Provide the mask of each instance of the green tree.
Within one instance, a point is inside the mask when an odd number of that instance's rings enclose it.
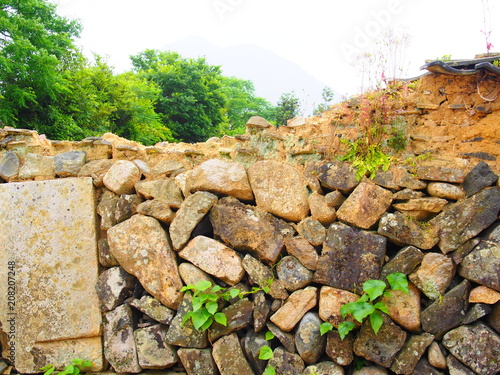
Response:
[[[277,104],[275,112],[275,120],[277,126],[285,125],[287,124],[287,120],[296,117],[299,113],[300,107],[299,100],[294,91],[282,94]]]
[[[314,109],[313,114],[315,115],[319,115],[329,109],[331,105],[332,100],[334,99],[335,93],[330,87],[326,86],[323,88],[322,95],[323,103],[321,103]]]
[[[245,125],[249,118],[253,116],[260,116],[270,120],[274,115],[274,106],[265,99],[260,97],[256,97],[254,93],[255,89],[252,81],[240,79],[235,77],[222,77],[222,89],[227,99],[227,104],[226,113],[228,120],[228,127],[225,133],[229,135],[242,134],[246,131]]]
[[[65,127],[60,120],[60,110],[57,102],[61,94],[68,92],[68,83],[60,73],[81,61],[72,39],[79,35],[80,25],[75,21],[70,21],[56,14],[54,5],[42,0],[3,0],[0,10],[0,121],[5,125],[15,126],[19,124],[26,128],[35,129],[57,139],[71,136],[73,132],[79,132],[78,128]]]
[[[147,50],[139,54],[131,57],[134,69],[139,75],[156,84],[161,88],[161,95],[156,104],[156,112],[160,114],[163,122],[166,127],[172,130],[174,137],[178,140],[188,142],[197,142],[204,141],[209,137],[219,135],[226,126],[227,120],[225,115],[226,97],[222,89],[220,68],[206,63],[205,58],[192,59],[184,58],[174,52],[165,52],[154,50]]]

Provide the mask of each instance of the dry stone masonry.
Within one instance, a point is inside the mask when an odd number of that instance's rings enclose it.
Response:
[[[395,166],[372,179],[357,181],[351,165],[328,159],[327,155],[298,151],[300,143],[292,134],[282,136],[262,119],[252,118],[244,135],[211,140],[203,144],[160,144],[149,148],[109,134],[76,142],[52,142],[30,130],[0,129],[0,244],[1,342],[4,367],[13,365],[19,373],[37,373],[42,366],[53,363],[60,369],[74,358],[91,359],[94,372],[141,373],[146,370],[159,370],[164,374],[205,375],[260,375],[271,365],[278,374],[399,374],[465,374],[494,375],[500,373],[500,193],[498,177],[484,160],[475,166],[462,159],[428,160],[411,167]],[[342,341],[336,329],[322,336],[318,327],[325,321],[336,327],[342,322],[341,306],[358,298],[363,283],[370,279],[382,279],[395,271],[406,274],[410,282],[408,295],[398,290],[382,298],[390,314],[383,314],[384,323],[376,335],[367,321],[361,324],[348,317],[358,327]],[[215,323],[206,331],[197,330],[185,317],[192,309],[193,297],[180,288],[204,280],[225,288],[250,292],[219,304],[228,324]],[[260,348],[268,344],[274,351],[270,360],[259,359]],[[267,342],[265,332],[271,331],[275,337]],[[354,369],[363,360],[364,368]]]

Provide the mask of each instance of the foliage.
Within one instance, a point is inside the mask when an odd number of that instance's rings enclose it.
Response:
[[[282,94],[278,102],[275,110],[275,114],[274,118],[277,126],[287,125],[287,120],[298,116],[299,112],[299,100],[294,91]]]
[[[372,329],[377,334],[383,323],[383,319],[378,310],[388,314],[388,310],[384,303],[378,301],[381,296],[389,296],[390,294],[387,289],[387,285],[384,281],[370,279],[363,283],[363,289],[364,293],[357,301],[347,303],[340,308],[343,319],[349,314],[353,316],[359,323],[363,322],[365,318],[369,318]],[[406,275],[401,273],[392,273],[386,277],[392,290],[401,290],[408,295],[408,281]],[[343,321],[337,329],[342,340],[346,337],[346,335],[356,327],[354,323],[347,321]],[[322,335],[332,330],[333,326],[327,322],[323,322],[320,327],[320,331]]]
[[[324,112],[329,109],[333,100],[335,95],[334,92],[331,87],[326,86],[323,88],[322,95],[323,103],[321,103],[314,109],[313,114],[316,115],[320,115]]]
[[[49,365],[39,369],[44,372],[44,375],[58,374],[59,375],[76,375],[80,374],[81,370],[88,368],[92,366],[92,362],[88,360],[77,359],[73,359],[71,364],[66,366],[64,370],[59,372],[55,372],[54,373],[55,369],[54,365]]]
[[[72,39],[79,35],[80,26],[77,22],[68,20],[57,15],[55,11],[55,5],[43,0],[4,0],[0,9],[0,99],[0,121],[5,125],[16,126],[19,122],[24,128],[38,129],[41,123],[46,126],[52,123],[52,118],[58,114],[57,105],[60,95],[68,91],[68,83],[61,73],[79,62],[78,55]]]
[[[274,357],[274,353],[271,347],[267,345],[263,345],[260,349],[258,358],[262,360],[268,360]],[[275,375],[276,373],[275,367],[271,365],[267,365],[263,375]],[[269,331],[267,331],[265,337],[267,341],[270,341],[275,337],[273,333]]]
[[[221,76],[222,90],[226,96],[227,104],[226,108],[227,124],[227,128],[224,133],[228,135],[244,134],[246,130],[246,123],[251,116],[260,116],[272,121],[274,114],[274,107],[267,100],[260,97],[256,97],[254,93],[255,89],[252,81],[244,80],[234,77],[227,77]]]
[[[359,182],[368,172],[370,178],[374,178],[378,170],[381,169],[387,171],[391,162],[391,157],[383,152],[380,145],[367,145],[365,138],[360,138],[353,142],[350,142],[343,139],[340,141],[349,146],[348,152],[339,158],[340,161],[351,161],[353,167],[356,171],[356,178]]]
[[[437,57],[436,59],[437,61],[441,61],[445,62],[453,60],[452,59],[452,55],[444,55],[440,57]]]
[[[222,87],[220,67],[207,64],[204,58],[190,59],[181,57],[178,53],[153,50],[147,50],[131,57],[131,59],[135,70],[141,77],[153,82],[161,88],[161,95],[156,104],[156,112],[160,114],[163,124],[172,131],[176,140],[188,142],[201,142],[213,136],[218,136],[227,123],[227,118],[225,117],[226,97]]]
[[[216,285],[212,285],[211,281],[202,280],[195,284],[189,284],[180,289],[181,292],[185,292],[192,293],[192,310],[187,313],[182,320],[184,325],[190,318],[195,329],[204,331],[210,328],[213,323],[216,322],[225,326],[227,325],[227,319],[224,313],[219,311],[219,300],[229,301],[232,298],[242,298],[246,295],[255,293],[261,290],[268,293],[270,289],[269,286],[272,281],[270,281],[268,286],[262,288],[254,287],[248,293],[237,288],[226,289]]]

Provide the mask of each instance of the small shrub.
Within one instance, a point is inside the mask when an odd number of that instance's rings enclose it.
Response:
[[[55,365],[50,365],[40,368],[41,371],[44,371],[44,375],[58,374],[59,375],[76,375],[80,374],[81,370],[86,369],[84,368],[89,368],[93,365],[91,361],[87,360],[77,359],[73,359],[71,364],[66,366],[64,370],[59,372],[55,372]]]

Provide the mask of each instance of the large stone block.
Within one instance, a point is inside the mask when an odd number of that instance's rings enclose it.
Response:
[[[0,295],[8,297],[0,306],[0,321],[4,330],[10,337],[8,346],[4,346],[3,356],[12,359],[19,373],[37,373],[41,367],[52,363],[59,367],[63,367],[75,358],[89,359],[94,363],[93,371],[101,371],[103,366],[101,343],[101,316],[98,297],[94,287],[98,277],[95,202],[92,178],[82,178],[36,182],[0,184],[0,220],[2,227],[0,234],[0,276],[3,281],[0,285]]]

